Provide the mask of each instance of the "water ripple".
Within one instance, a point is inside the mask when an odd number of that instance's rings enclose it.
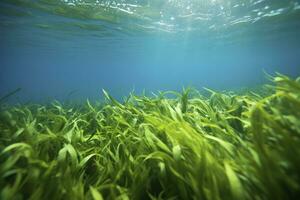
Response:
[[[246,25],[250,26],[259,22],[268,19],[268,23],[275,23],[280,18],[280,24],[283,20],[290,21],[295,21],[299,19],[300,6],[297,0],[231,0],[229,1],[221,0],[122,0],[20,0],[3,0],[0,4],[0,15],[3,22],[13,15],[20,18],[20,13],[30,13],[24,17],[34,18],[33,23],[35,27],[60,30],[66,30],[61,24],[67,24],[66,27],[72,26],[76,28],[80,27],[82,30],[99,31],[103,31],[104,28],[128,32],[151,33],[157,32],[172,33],[191,32],[206,33],[219,32],[237,26]],[[63,17],[58,24],[55,17]],[[4,12],[7,8],[11,9],[11,12]],[[70,23],[68,20],[76,20]]]

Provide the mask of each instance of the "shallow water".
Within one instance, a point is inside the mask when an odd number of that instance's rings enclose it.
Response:
[[[296,199],[300,194],[300,111],[300,2],[293,0],[130,0],[105,1],[94,0],[1,0],[0,7],[0,199],[55,199],[59,200],[90,199],[152,199],[216,199],[233,200]],[[261,87],[265,82],[277,87]],[[275,74],[279,72],[289,76]]]
[[[221,90],[228,90],[246,87],[253,87],[266,82],[263,71],[270,73],[280,72],[296,78],[300,73],[300,2],[295,0],[189,0],[176,0],[108,1],[28,0],[3,0],[0,4],[0,97],[17,88],[23,89],[16,95],[21,102],[46,100],[55,98],[62,100],[67,98],[82,99],[96,99],[101,97],[100,90],[104,88],[116,97],[120,97],[133,90],[137,91],[179,90],[184,86],[192,86],[198,89],[205,87]]]

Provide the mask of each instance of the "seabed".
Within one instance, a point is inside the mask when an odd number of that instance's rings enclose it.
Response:
[[[33,200],[50,199],[61,200],[92,199],[96,200],[107,199],[150,199],[241,200],[245,199],[266,200],[297,199],[300,195],[300,79],[294,80],[282,74],[272,78],[274,85],[269,87],[269,93],[264,95],[252,92],[248,92],[244,94],[222,93],[211,91],[209,96],[204,96],[194,90],[185,89],[182,93],[170,92],[177,98],[167,98],[165,92],[153,97],[131,95],[121,104],[104,91],[106,102],[97,104],[86,103],[79,106],[66,105],[56,102],[46,105],[8,105],[1,102],[0,130],[0,199],[28,199]]]

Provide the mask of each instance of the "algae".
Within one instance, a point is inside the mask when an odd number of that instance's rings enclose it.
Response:
[[[224,93],[209,90],[210,95],[204,96],[192,89],[186,89],[180,94],[173,92],[161,93],[157,96],[153,97],[131,93],[124,103],[119,102],[103,89],[106,103],[89,103],[76,106],[57,102],[47,105],[30,104],[8,106],[1,103],[0,126],[0,199],[92,199],[96,200],[107,199],[205,199],[209,200],[226,199],[230,200],[239,199],[296,199],[300,194],[300,81],[279,74],[271,78],[274,84],[267,95],[261,95],[250,91],[244,94]],[[175,94],[177,98],[167,98],[166,94]]]

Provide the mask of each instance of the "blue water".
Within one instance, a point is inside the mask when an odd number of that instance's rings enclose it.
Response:
[[[15,98],[22,102],[31,101],[41,101],[55,99],[63,100],[67,98],[80,99],[101,99],[101,89],[105,89],[118,98],[133,90],[138,93],[144,90],[148,92],[162,90],[179,90],[184,86],[191,86],[199,89],[206,87],[218,90],[229,90],[247,87],[251,88],[266,82],[264,71],[272,74],[279,72],[294,77],[300,76],[300,2],[295,0],[182,0],[101,1],[34,0],[1,0],[0,5],[0,97],[17,88],[22,88]]]

